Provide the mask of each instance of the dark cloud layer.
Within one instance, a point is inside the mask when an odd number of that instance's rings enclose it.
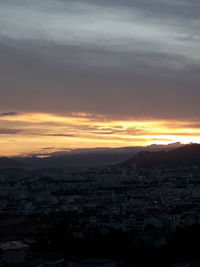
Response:
[[[5,113],[0,113],[0,117],[7,117],[19,115],[18,114],[17,112],[3,112]]]
[[[13,135],[21,133],[22,131],[18,129],[0,129],[0,135]]]
[[[200,2],[195,0],[123,0],[107,1],[87,0],[89,1],[45,0],[27,1],[23,0],[11,1],[2,0],[0,4],[0,103],[2,114],[9,114],[10,110],[18,112],[25,111],[58,113],[77,112],[85,112],[118,116],[126,116],[148,118],[187,118],[198,119],[200,112],[199,100],[200,96],[200,56],[199,52],[200,30]]]

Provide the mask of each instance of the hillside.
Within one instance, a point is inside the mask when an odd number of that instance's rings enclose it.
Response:
[[[47,155],[43,158],[37,157],[41,155],[31,155],[27,157],[20,157],[14,159],[19,162],[20,162],[28,167],[36,169],[39,168],[48,168],[52,167],[57,168],[80,167],[92,167],[109,165],[118,164],[127,160],[132,156],[137,154],[140,151],[145,151],[143,150],[152,151],[159,151],[165,149],[166,151],[182,146],[182,143],[173,143],[168,145],[152,145],[145,147],[132,147],[110,148],[83,149],[76,149],[69,152],[61,151],[62,152],[57,152]]]
[[[13,159],[5,157],[0,157],[0,168],[19,168],[23,167],[23,164],[20,163]]]
[[[189,144],[191,145],[186,145],[169,151],[165,151],[165,150],[157,152],[143,151],[138,153],[134,156],[128,160],[121,164],[124,166],[130,167],[135,165],[140,166],[149,167],[165,165],[174,166],[181,165],[179,166],[196,165],[200,165],[200,144]]]

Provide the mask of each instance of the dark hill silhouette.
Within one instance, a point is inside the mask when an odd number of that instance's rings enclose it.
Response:
[[[135,165],[140,166],[148,167],[155,166],[159,166],[163,165],[168,166],[184,166],[199,165],[200,167],[200,144],[189,144],[169,151],[165,151],[165,150],[157,152],[143,151],[138,153],[134,156],[128,160],[121,164],[124,166],[130,167]]]
[[[53,167],[54,168],[82,167],[91,167],[111,165],[119,164],[127,160],[132,156],[141,151],[147,150],[150,151],[159,151],[165,149],[166,151],[172,149],[182,146],[182,144],[178,142],[179,143],[174,143],[167,145],[158,145],[154,144],[146,147],[132,147],[110,148],[106,148],[84,149],[76,149],[69,152],[64,151],[58,152],[53,153],[48,155],[48,157],[42,158],[36,156],[38,155],[31,155],[27,157],[16,157],[15,160],[24,164],[28,168],[38,169],[49,168]]]
[[[0,157],[0,168],[19,168],[23,167],[23,165],[15,160],[10,158],[4,157]]]

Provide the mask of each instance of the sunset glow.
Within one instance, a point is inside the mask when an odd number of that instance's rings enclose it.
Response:
[[[3,112],[0,117],[1,137],[0,141],[1,149],[1,155],[8,156],[14,155],[35,154],[39,153],[45,155],[57,151],[80,148],[111,147],[134,146],[145,146],[153,143],[160,144],[166,144],[174,142],[190,143],[191,142],[198,143],[200,135],[200,128],[197,122],[166,120],[136,120],[129,118],[118,118],[106,117],[98,114],[76,113],[72,113],[65,115],[61,115],[42,113],[13,113],[8,114]]]

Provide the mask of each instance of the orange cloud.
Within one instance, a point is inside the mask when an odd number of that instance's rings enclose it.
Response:
[[[23,113],[7,112],[0,116],[0,137],[1,155],[14,155],[25,154],[40,151],[44,147],[51,147],[51,151],[58,151],[65,147],[69,149],[82,148],[107,147],[136,146],[140,145],[145,146],[153,143],[162,144],[179,141],[183,143],[195,142],[199,142],[200,132],[200,125],[194,121],[194,122],[166,120],[136,120],[129,118],[111,118],[96,114],[78,113],[74,113],[63,115],[40,113]]]

